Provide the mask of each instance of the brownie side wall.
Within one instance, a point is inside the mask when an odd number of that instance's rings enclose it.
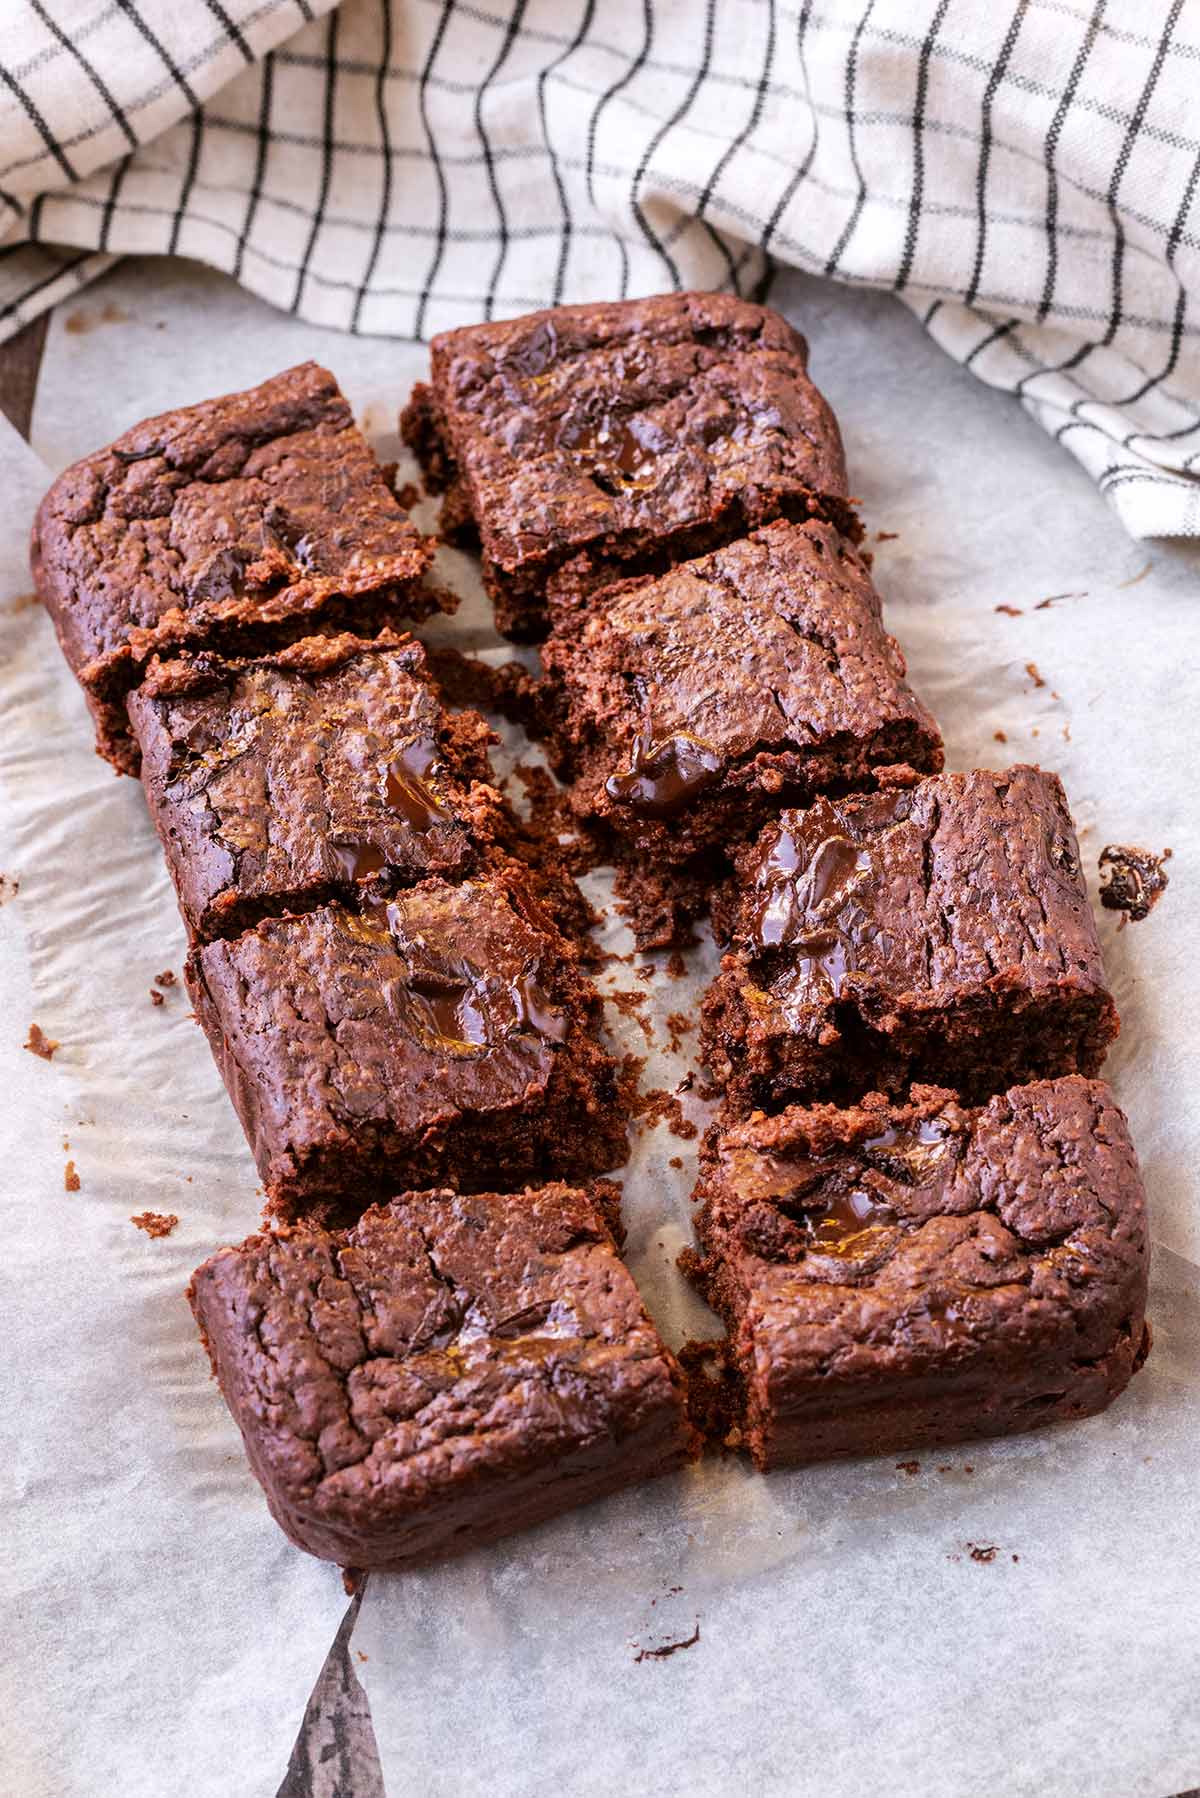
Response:
[[[665,575],[674,565],[712,552],[779,518],[801,524],[814,518],[828,522],[853,544],[862,540],[863,527],[849,502],[828,494],[771,493],[750,504],[744,495],[731,495],[717,515],[701,524],[689,524],[647,542],[640,532],[606,538],[603,553],[596,550],[581,552],[573,546],[511,571],[483,557],[482,580],[494,607],[496,630],[516,643],[538,642],[546,636],[555,608],[563,603],[563,595],[555,590],[562,571],[570,564],[566,586],[571,606],[586,608],[592,597],[608,586],[627,579]]]
[[[542,1179],[585,1180],[611,1171],[628,1157],[628,1142],[616,1088],[615,1064],[585,1028],[572,1028],[536,1106],[517,1106],[472,1116],[461,1113],[411,1134],[366,1119],[299,1155],[284,1152],[272,1159],[264,1147],[255,1158],[269,1195],[269,1213],[287,1221],[313,1217],[330,1224],[347,1224],[367,1204],[384,1202],[397,1188],[448,1185],[465,1194]],[[245,1078],[231,1052],[232,1077],[221,1069],[237,1109]],[[251,1100],[246,1109],[257,1115],[257,1107]]]
[[[873,1027],[850,1000],[831,1000],[808,1034],[772,1026],[749,956],[736,951],[723,958],[722,967],[701,1002],[700,1057],[726,1089],[726,1116],[744,1116],[759,1105],[773,1110],[788,1102],[830,1099],[845,1104],[873,1088],[896,1092],[912,1081],[953,1087],[966,1103],[977,1104],[1014,1084],[1073,1074],[1096,1076],[1119,1027],[1112,995],[1084,980],[1063,980],[1049,993],[1035,994],[1004,988],[897,1015],[890,1031]]]
[[[784,1413],[763,1406],[756,1394],[748,1403],[746,1421],[756,1467],[762,1472],[857,1456],[894,1454],[955,1443],[1018,1434],[1057,1423],[1078,1421],[1105,1410],[1125,1389],[1144,1356],[1145,1332],[1122,1331],[1112,1350],[1091,1362],[1077,1363],[1051,1359],[1029,1360],[1018,1383],[1001,1391],[983,1385],[957,1391],[949,1378],[941,1391],[918,1397],[889,1395],[878,1403],[813,1405]]]
[[[267,1484],[244,1435],[247,1452],[276,1522],[296,1545],[319,1558],[362,1569],[395,1570],[443,1559],[486,1545],[631,1486],[680,1470],[691,1458],[678,1404],[664,1399],[651,1405],[639,1427],[616,1442],[608,1437],[567,1450],[550,1466],[534,1466],[498,1482],[482,1480],[472,1489],[428,1497],[417,1494],[405,1515],[394,1515],[371,1530],[348,1527],[335,1516],[324,1517],[321,1505],[297,1506]]]

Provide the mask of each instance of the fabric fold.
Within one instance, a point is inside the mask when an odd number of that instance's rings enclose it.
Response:
[[[320,326],[408,338],[556,303],[710,286],[760,298],[780,265],[896,292],[949,354],[987,383],[1012,394],[1085,467],[1134,537],[1200,532],[1200,383],[1195,296],[1200,282],[1200,136],[1192,100],[1200,42],[1183,0],[1148,0],[1134,12],[1064,0],[801,0],[485,0],[261,0],[179,9],[159,0],[28,0],[6,40],[0,102],[0,337],[12,332],[127,253],[186,255],[226,271],[263,298]]]

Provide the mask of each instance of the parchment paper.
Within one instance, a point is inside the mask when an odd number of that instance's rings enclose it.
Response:
[[[602,1503],[455,1564],[368,1584],[353,1641],[389,1792],[533,1798],[556,1793],[1040,1794],[1162,1798],[1200,1780],[1197,1374],[1200,1369],[1200,1213],[1196,1195],[1200,889],[1194,773],[1200,748],[1200,556],[1189,547],[1131,544],[1077,469],[1013,405],[945,362],[892,301],[794,279],[775,296],[811,338],[814,374],[839,412],[870,529],[899,533],[876,546],[876,573],[916,686],[943,723],[951,767],[1038,759],[1064,776],[1091,878],[1105,842],[1173,849],[1169,890],[1148,920],[1123,930],[1100,918],[1124,1030],[1109,1067],[1138,1142],[1153,1206],[1155,1353],[1126,1396],[1104,1417],[1009,1442],[931,1453],[909,1472],[889,1458],[760,1479],[734,1458]],[[5,1000],[5,1313],[12,1395],[4,1411],[11,1691],[3,1713],[15,1791],[271,1794],[345,1602],[337,1573],[290,1550],[271,1524],[194,1339],[180,1291],[194,1263],[256,1222],[255,1173],[215,1071],[178,989],[151,1006],[153,973],[181,963],[183,936],[135,782],[117,780],[91,755],[85,711],[38,609],[4,613],[1,865],[21,886],[0,914]],[[394,411],[425,362],[413,346],[343,338],[282,319],[216,276],[152,261],[122,268],[52,325],[31,438],[51,471],[151,412],[249,383],[308,354],[330,364],[384,455],[395,455]],[[686,1239],[695,1145],[661,1128],[640,1133],[624,1179],[629,1261],[671,1340],[712,1325],[672,1266]],[[672,1090],[689,1064],[694,1034],[667,1053],[667,1014],[690,1013],[714,959],[710,943],[691,955],[687,980],[614,963],[608,985],[648,995],[646,1007],[608,1008],[619,1046],[649,1057],[644,1084]],[[24,532],[45,472],[4,438],[3,593],[25,593]],[[467,558],[444,552],[443,573],[473,599],[443,632],[500,660]],[[151,1242],[125,1220],[146,1208],[180,1214],[172,1236]],[[31,1018],[64,1044],[48,1065],[19,1049]],[[700,1639],[665,1659],[636,1655],[693,1634]],[[83,1184],[62,1191],[68,1151]]]

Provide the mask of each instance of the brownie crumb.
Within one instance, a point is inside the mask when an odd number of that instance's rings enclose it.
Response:
[[[64,1173],[64,1190],[69,1193],[74,1193],[81,1190],[81,1182],[73,1159],[69,1159],[66,1163]]]
[[[160,987],[165,988],[169,988],[173,986],[177,983],[177,977],[173,970],[167,969],[155,976],[155,984]]]
[[[636,1664],[648,1659],[664,1659],[681,1650],[689,1648],[700,1641],[700,1627],[698,1618],[694,1630],[690,1636],[658,1647],[639,1650],[634,1657]]]
[[[1066,600],[1087,597],[1087,591],[1067,592],[1046,597],[1037,603],[1034,609],[1039,610],[1049,609],[1057,603]]]
[[[410,511],[420,501],[421,493],[416,483],[409,481],[394,489],[397,502],[405,511]]]
[[[494,711],[516,723],[523,724],[531,735],[538,733],[532,728],[540,716],[540,682],[515,658],[496,666],[453,645],[440,645],[427,648],[428,666],[442,694],[451,705]]]
[[[879,543],[896,540],[900,538],[900,533],[880,530],[875,535],[875,541]]]
[[[698,1135],[698,1126],[684,1115],[680,1100],[674,1095],[660,1088],[637,1094],[630,1105],[630,1115],[635,1118],[647,1120],[645,1128],[652,1129],[662,1122],[666,1122],[671,1133],[680,1139],[691,1140]]]
[[[677,949],[670,956],[666,964],[666,971],[670,978],[677,979],[685,977],[687,973],[687,965],[681,953]]]
[[[994,607],[995,612],[1009,616],[1015,617],[1023,615],[1023,608],[1019,608],[1008,604],[999,604]]]
[[[740,1447],[742,1438],[740,1424],[743,1407],[743,1396],[726,1338],[707,1340],[689,1340],[679,1349],[677,1357],[687,1376],[687,1409],[690,1422],[708,1444],[723,1451]],[[684,1249],[678,1258],[678,1266],[686,1278],[697,1260],[694,1250]]]
[[[1006,733],[1002,730],[996,730],[994,733],[994,741],[1005,744],[1008,740]]]
[[[668,1165],[677,1170],[682,1169],[684,1165],[682,1157],[674,1156],[669,1159]]]
[[[909,1477],[914,1477],[920,1472],[920,1462],[917,1460],[906,1460],[896,1463],[897,1469]]]
[[[1105,908],[1122,912],[1130,923],[1144,919],[1153,908],[1168,884],[1169,878],[1163,865],[1173,854],[1169,847],[1159,855],[1132,846],[1108,845],[1101,851],[1098,863],[1101,881],[1100,902]]]
[[[518,764],[512,772],[524,790],[529,810],[528,827],[537,841],[554,845],[564,867],[577,876],[590,871],[605,861],[605,852],[596,835],[586,830],[572,812],[565,791],[558,786],[546,768],[536,764]]]
[[[60,1042],[47,1036],[35,1021],[30,1024],[28,1037],[23,1047],[30,1052],[48,1061],[52,1060],[55,1052],[61,1046]]]
[[[1034,684],[1035,688],[1043,688],[1046,684],[1035,663],[1032,661],[1025,663],[1025,670],[1032,680]]]
[[[152,1238],[168,1237],[180,1221],[176,1214],[161,1214],[147,1210],[142,1213],[131,1216],[129,1221]]]
[[[983,1564],[989,1564],[994,1561],[999,1551],[997,1545],[983,1545],[968,1543],[967,1547],[972,1561]]]
[[[155,988],[149,989],[149,997],[151,1002],[154,1006],[161,1007],[165,1002],[163,993]]]
[[[4,874],[0,874],[0,906],[4,905],[17,896],[19,892],[19,880]]]
[[[624,1111],[631,1112],[638,1099],[639,1083],[646,1064],[646,1058],[637,1056],[630,1053],[623,1056],[620,1061],[618,1072],[619,1103]]]

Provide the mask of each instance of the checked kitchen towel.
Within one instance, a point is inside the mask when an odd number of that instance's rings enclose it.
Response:
[[[415,336],[557,302],[707,285],[762,295],[780,264],[895,291],[945,350],[988,383],[1010,391],[1085,465],[1135,536],[1200,534],[1200,105],[1200,9],[1181,0],[500,0],[82,0],[2,0],[0,43],[0,337],[92,278],[123,252],[180,254],[219,266],[269,301],[317,323],[365,333]]]

